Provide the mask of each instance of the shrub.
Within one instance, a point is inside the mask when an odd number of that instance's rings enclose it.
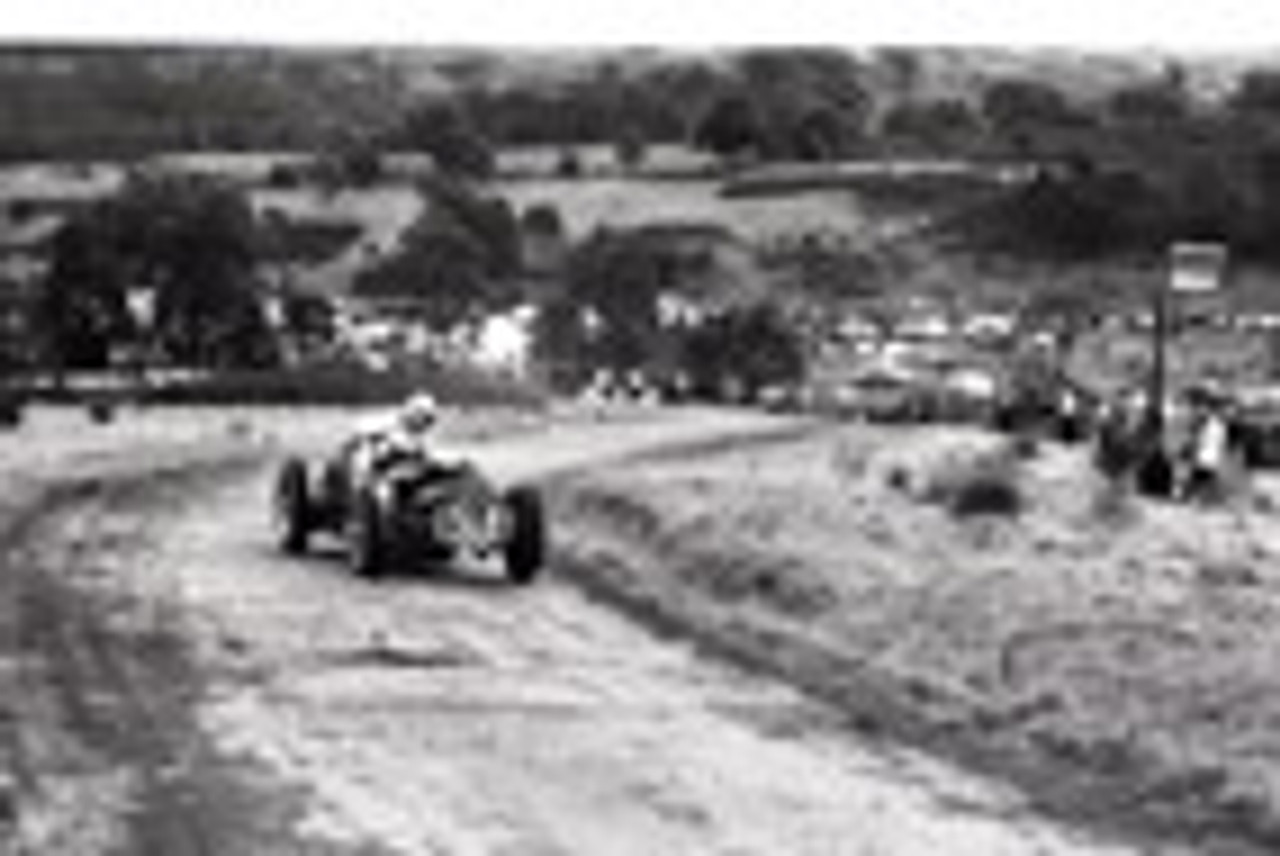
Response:
[[[984,515],[1017,516],[1025,506],[1018,452],[1008,444],[997,449],[974,452],[947,460],[938,470],[931,474],[923,493],[925,500],[942,505],[954,516],[965,517]]]
[[[905,466],[895,465],[889,469],[886,478],[886,482],[890,488],[896,491],[906,493],[910,491],[912,483],[911,473]]]
[[[559,153],[555,166],[555,173],[558,178],[574,179],[582,177],[585,171],[582,159],[578,153],[569,147]]]
[[[116,407],[113,402],[103,399],[95,399],[88,402],[87,407],[87,414],[91,422],[95,424],[104,425],[112,423],[115,419],[116,413]]]
[[[961,482],[957,487],[949,503],[950,512],[958,516],[967,516],[991,514],[1000,515],[1017,515],[1023,507],[1023,498],[1017,481],[1005,472],[988,470],[975,472],[972,477]]]

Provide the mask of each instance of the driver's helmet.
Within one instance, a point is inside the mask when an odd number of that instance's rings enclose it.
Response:
[[[408,399],[402,406],[398,414],[398,421],[402,429],[411,434],[416,435],[423,434],[430,430],[439,419],[439,407],[434,397],[427,393],[417,393]]]

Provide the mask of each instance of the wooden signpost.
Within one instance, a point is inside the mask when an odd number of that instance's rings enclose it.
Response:
[[[1165,453],[1165,403],[1168,387],[1168,342],[1171,325],[1172,304],[1175,297],[1216,292],[1223,286],[1229,255],[1225,245],[1212,242],[1176,242],[1169,249],[1169,278],[1160,282],[1155,289],[1153,308],[1151,371],[1145,420],[1152,454],[1147,463],[1161,474],[1149,473],[1155,482],[1163,483],[1169,466]],[[1158,489],[1152,492],[1165,492]]]

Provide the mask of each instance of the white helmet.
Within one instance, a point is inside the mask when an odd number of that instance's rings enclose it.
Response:
[[[432,427],[438,419],[439,409],[436,399],[427,392],[414,394],[403,404],[399,413],[399,420],[402,426],[407,430],[414,433],[421,433]]]

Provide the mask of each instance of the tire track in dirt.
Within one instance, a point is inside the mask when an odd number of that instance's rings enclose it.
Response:
[[[152,565],[160,592],[175,575],[184,608],[200,618],[201,647],[255,675],[205,708],[205,726],[227,746],[269,762],[281,777],[311,789],[309,824],[336,838],[369,836],[402,853],[663,856],[846,856],[937,853],[1056,856],[1145,852],[1104,842],[1045,820],[1000,787],[910,752],[877,748],[849,736],[835,717],[788,688],[701,658],[679,640],[658,638],[557,579],[560,566],[539,586],[518,593],[468,573],[433,580],[393,579],[374,585],[349,577],[334,554],[299,561],[274,555],[255,500],[265,494],[266,476],[211,492],[198,515],[179,520]],[[481,461],[522,479],[612,460],[634,442],[652,451],[659,428],[625,439],[594,429],[502,444]],[[716,442],[697,431],[674,431],[678,442]]]
[[[17,854],[119,854],[123,856],[200,856],[247,853],[304,854],[375,853],[373,848],[336,847],[298,835],[291,827],[294,802],[286,789],[266,788],[239,769],[241,762],[219,756],[200,732],[193,713],[205,684],[186,650],[179,615],[128,601],[94,584],[105,575],[125,573],[145,544],[146,530],[160,509],[179,507],[188,492],[243,471],[250,459],[229,457],[173,466],[136,476],[67,480],[40,494],[10,530],[2,563],[5,595],[13,609],[5,654],[18,662],[16,690],[9,698],[11,762],[17,783],[9,852]]]
[[[35,786],[70,779],[109,798],[62,804],[63,822],[96,823],[105,834],[26,852],[70,854],[415,854],[527,856],[886,856],[945,852],[975,856],[1065,856],[1125,853],[1030,814],[1016,796],[912,753],[882,750],[851,739],[826,712],[787,688],[699,658],[682,642],[659,638],[587,598],[552,573],[544,584],[518,592],[466,573],[430,581],[401,578],[374,585],[347,576],[335,556],[293,560],[274,554],[264,520],[268,473],[214,470],[166,485],[104,486],[40,517],[25,539],[35,549],[7,579],[40,587],[30,608],[56,613],[28,634],[37,668],[27,672],[25,710],[46,718],[48,748],[27,768]],[[637,426],[585,425],[476,450],[483,462],[512,479],[595,465],[670,442],[715,442],[725,423],[712,419]],[[728,421],[739,438],[768,425]],[[153,725],[145,738],[122,725],[135,720]],[[69,700],[52,690],[60,673]]]

